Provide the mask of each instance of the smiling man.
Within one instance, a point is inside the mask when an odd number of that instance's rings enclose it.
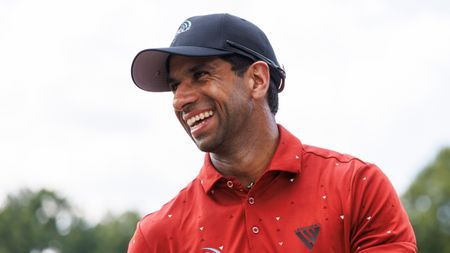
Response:
[[[275,115],[278,109],[278,93],[284,89],[285,73],[279,65],[269,41],[260,29],[246,20],[227,14],[214,14],[189,18],[180,26],[170,47],[143,50],[135,57],[132,67],[133,82],[141,89],[152,92],[173,91],[173,111],[183,127],[199,149],[205,153],[204,164],[198,176],[176,196],[159,210],[146,216],[139,222],[135,233],[129,244],[128,253],[186,252],[416,252],[415,237],[407,216],[391,184],[377,166],[348,155],[304,144],[275,120]]]

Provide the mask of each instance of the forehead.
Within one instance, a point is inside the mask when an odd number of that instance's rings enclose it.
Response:
[[[169,76],[179,72],[191,72],[200,69],[216,70],[221,69],[227,66],[231,69],[231,65],[227,62],[215,56],[209,57],[191,57],[183,56],[173,55],[169,57],[167,65],[168,69]]]

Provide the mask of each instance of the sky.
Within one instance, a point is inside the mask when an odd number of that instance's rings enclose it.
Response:
[[[230,13],[251,21],[264,30],[287,73],[286,88],[280,95],[280,107],[276,119],[304,143],[350,154],[378,165],[389,178],[399,194],[405,192],[418,173],[433,160],[439,149],[450,145],[450,13],[450,2],[437,0],[289,1],[231,1],[87,0],[70,1],[52,0],[0,0],[0,203],[6,196],[23,188],[53,190],[67,198],[91,221],[98,221],[107,211],[117,214],[129,210],[136,210],[143,214],[155,211],[172,198],[198,174],[204,156],[185,133],[175,117],[171,105],[172,94],[144,92],[136,87],[131,80],[130,67],[134,57],[141,49],[168,46],[180,24],[188,17],[213,13]]]

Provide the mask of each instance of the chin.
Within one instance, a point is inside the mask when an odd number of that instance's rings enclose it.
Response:
[[[220,145],[216,142],[211,140],[202,139],[200,140],[194,140],[195,144],[197,145],[198,149],[204,152],[207,152],[214,153],[214,151],[216,151]]]
[[[197,144],[198,149],[204,152],[213,152],[214,149],[211,146],[204,143],[195,142],[196,146]]]

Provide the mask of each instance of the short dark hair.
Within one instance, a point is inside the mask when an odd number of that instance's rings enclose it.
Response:
[[[242,77],[244,73],[248,68],[248,67],[255,61],[251,59],[237,54],[230,55],[220,56],[221,59],[231,64],[233,70],[237,75]],[[269,87],[267,96],[267,100],[270,110],[273,115],[276,115],[278,108],[278,89],[275,81],[273,76],[271,75]]]

